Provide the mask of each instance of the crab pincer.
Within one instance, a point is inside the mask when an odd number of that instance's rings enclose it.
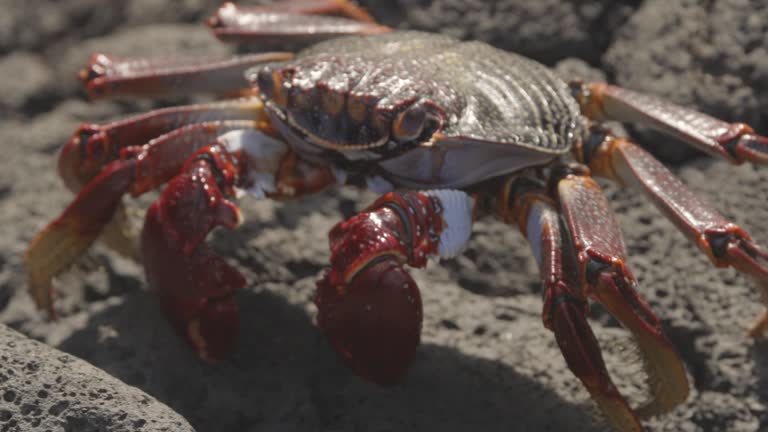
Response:
[[[112,160],[88,154],[82,158],[77,149],[79,141],[72,139],[60,156],[60,167],[69,187],[78,190],[78,195],[62,213],[34,237],[25,255],[25,263],[28,269],[28,283],[31,294],[38,307],[47,309],[51,317],[55,317],[52,279],[73,264],[77,259],[102,233],[119,212],[122,205],[122,197],[127,193],[138,196],[163,184],[179,173],[188,157],[218,136],[236,128],[253,127],[254,121],[228,121],[187,125],[160,136],[143,146],[130,146],[115,149],[120,159]],[[91,171],[96,160],[99,164],[108,161],[95,175]],[[87,140],[92,143],[95,138],[91,137]]]
[[[359,376],[381,385],[390,385],[399,382],[405,374],[419,344],[422,318],[422,307],[420,294],[417,285],[398,260],[391,256],[384,256],[379,259],[374,258],[347,281],[335,281],[335,272],[331,271],[317,283],[318,325],[326,334],[341,357]]]
[[[145,270],[149,284],[157,293],[164,311],[178,331],[190,344],[201,358],[207,361],[219,361],[225,359],[234,349],[239,331],[239,311],[232,298],[234,291],[246,285],[242,275],[209,249],[203,242],[208,233],[216,226],[235,228],[241,221],[240,213],[236,206],[223,196],[232,194],[233,170],[224,167],[229,161],[219,156],[227,153],[219,146],[211,146],[203,149],[188,161],[181,173],[168,183],[161,196],[148,210],[141,239]]]
[[[416,284],[404,268],[404,264],[419,268],[426,266],[428,257],[452,257],[470,236],[471,200],[462,192],[445,190],[422,192],[387,193],[361,213],[334,227],[329,234],[331,250],[331,268],[317,283],[318,325],[327,336],[343,360],[360,376],[381,385],[395,384],[403,378],[419,344],[422,319],[422,306],[420,293]]]

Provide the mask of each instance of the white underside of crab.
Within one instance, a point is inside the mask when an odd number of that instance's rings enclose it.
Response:
[[[229,152],[242,152],[248,165],[248,189],[237,189],[238,198],[246,194],[250,195],[258,199],[265,198],[267,194],[276,191],[275,176],[281,160],[289,150],[289,146],[256,130],[245,129],[228,132],[217,139]],[[464,192],[457,190],[440,189],[423,191],[423,193],[437,200],[442,208],[441,216],[444,223],[440,236],[436,259],[453,258],[463,250],[470,237],[472,224],[473,199]],[[372,176],[365,179],[367,187],[374,192],[381,194],[396,189],[392,183],[380,176]],[[343,169],[335,167],[333,172],[338,182],[342,184],[346,181],[347,175]]]
[[[446,189],[439,189],[437,190],[428,190],[423,193],[438,200],[442,208],[441,216],[444,223],[444,227],[440,234],[437,258],[447,259],[452,258],[459,254],[465,247],[471,235],[472,229],[474,200],[463,191]]]
[[[286,144],[258,131],[250,129],[242,129],[229,132],[218,137],[218,141],[230,152],[242,152],[244,156],[243,160],[248,163],[248,171],[249,178],[247,182],[250,186],[246,189],[237,189],[238,198],[246,193],[258,199],[265,198],[267,193],[276,192],[275,174],[278,170],[280,162],[289,149]]]

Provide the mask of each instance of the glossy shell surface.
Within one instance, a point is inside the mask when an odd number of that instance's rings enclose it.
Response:
[[[249,71],[249,79],[260,88],[268,105],[291,142],[302,141],[300,151],[308,152],[332,149],[351,159],[381,160],[383,168],[404,185],[461,186],[544,162],[569,151],[575,139],[580,122],[579,109],[566,84],[547,67],[524,57],[496,49],[482,42],[463,42],[446,36],[416,32],[395,32],[376,36],[340,38],[320,43],[303,51],[293,61]],[[404,129],[418,131],[413,137],[402,139]],[[417,114],[401,122],[408,109]],[[450,161],[451,154],[457,158],[455,163]],[[483,173],[470,175],[473,170]]]

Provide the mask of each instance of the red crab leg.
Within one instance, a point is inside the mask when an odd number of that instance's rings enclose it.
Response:
[[[281,2],[271,6],[249,7],[241,7],[231,3],[224,3],[207,22],[217,38],[229,41],[252,41],[262,43],[283,43],[297,41],[315,42],[321,40],[346,35],[364,35],[381,33],[391,31],[389,27],[377,24],[363,9],[343,0],[330,1],[326,0]],[[323,16],[334,13],[345,17]]]
[[[231,130],[254,128],[257,124],[251,121],[227,121],[189,125],[163,135],[145,145],[123,149],[123,159],[111,162],[83,188],[74,200],[59,217],[46,226],[31,242],[25,256],[30,292],[38,307],[45,308],[54,316],[51,279],[71,265],[93,242],[118,209],[123,195],[132,189],[133,195],[138,195],[162,184],[178,173],[186,159],[200,148],[216,140],[217,136]]]
[[[334,227],[329,234],[331,253],[331,268],[317,283],[316,303],[318,308],[318,326],[326,334],[341,357],[359,376],[381,385],[395,384],[404,376],[419,344],[422,318],[422,307],[418,286],[403,268],[404,264],[416,267],[425,267],[428,256],[446,256],[454,254],[468,238],[471,224],[471,201],[464,192],[448,191],[432,192],[410,192],[385,194],[363,212]]]
[[[262,11],[285,12],[309,15],[327,15],[344,17],[363,22],[376,23],[375,19],[363,8],[351,1],[347,0],[282,0],[278,2],[266,5],[246,7],[240,7],[231,2],[224,3],[220,9],[224,9],[233,6],[242,12],[247,13],[254,11]]]
[[[725,158],[734,163],[739,164],[747,161],[759,164],[768,164],[768,138],[755,134],[751,127],[742,123],[728,123],[699,112],[673,104],[660,98],[636,92],[631,90],[602,83],[583,84],[575,82],[571,84],[577,95],[583,113],[592,119],[599,120],[605,119],[639,123],[674,136],[709,154]]]
[[[757,282],[764,297],[768,299],[768,250],[756,245],[744,230],[721,215],[716,209],[694,194],[673,174],[662,164],[645,151],[627,139],[617,138],[600,129],[592,130],[599,137],[593,140],[600,143],[589,156],[591,167],[596,174],[642,190],[668,219],[706,254],[716,267],[732,267],[754,278]],[[768,322],[763,314],[750,331],[751,336],[761,335]]]
[[[646,303],[636,292],[637,282],[628,268],[622,234],[614,218],[608,202],[600,187],[587,174],[568,173],[555,185],[565,223],[572,238],[581,283],[587,296],[599,302],[633,334],[643,357],[652,399],[636,410],[641,419],[667,412],[687,399],[689,387],[684,367],[672,345],[664,335],[659,321]]]
[[[642,431],[642,426],[626,400],[614,385],[606,368],[598,342],[586,319],[587,301],[578,284],[578,275],[567,264],[574,259],[564,248],[564,239],[555,205],[539,187],[518,180],[512,188],[512,194],[505,190],[502,198],[511,197],[515,205],[509,213],[509,203],[503,202],[500,209],[507,223],[517,222],[520,230],[529,242],[540,269],[544,298],[543,319],[545,327],[553,331],[557,342],[569,368],[582,382],[614,430],[627,431]]]
[[[67,186],[74,192],[79,191],[83,185],[92,179],[106,163],[119,158],[120,150],[127,147],[141,145],[164,134],[186,125],[227,120],[253,120],[259,123],[259,130],[268,130],[267,119],[259,99],[254,97],[213,103],[171,107],[157,110],[104,124],[83,123],[73,135],[71,139],[61,150],[58,163],[59,173]]]
[[[118,58],[99,53],[92,55],[87,66],[79,72],[79,77],[86,87],[89,96],[92,100],[121,97],[154,98],[161,96],[182,95],[198,92],[210,92],[220,94],[233,93],[250,87],[244,77],[245,71],[254,66],[268,62],[289,60],[293,57],[292,53],[277,52],[247,55],[222,59],[181,58],[161,59]]]

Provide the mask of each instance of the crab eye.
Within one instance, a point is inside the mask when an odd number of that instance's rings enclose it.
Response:
[[[426,120],[426,111],[423,106],[413,106],[402,112],[398,115],[393,125],[393,132],[395,137],[402,141],[406,141],[416,139],[422,132],[424,128]]]

